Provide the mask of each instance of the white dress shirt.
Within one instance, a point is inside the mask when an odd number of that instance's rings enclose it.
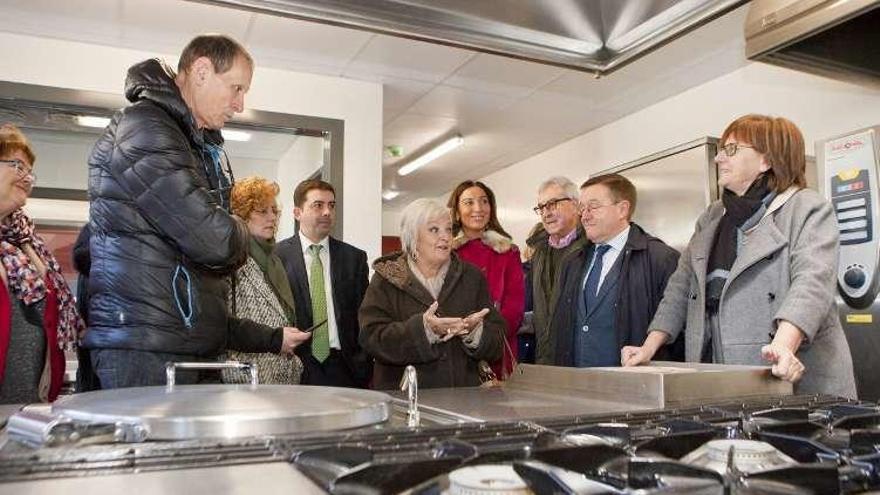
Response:
[[[300,231],[298,233],[301,243],[306,273],[309,279],[309,286],[311,286],[311,265],[313,257],[309,247],[314,244],[321,245],[320,258],[323,265],[325,297],[327,309],[328,327],[329,340],[330,348],[340,350],[341,348],[335,314],[332,285],[329,248],[329,236],[316,243],[312,241]],[[318,323],[313,314],[313,324]]]
[[[622,252],[627,242],[631,227],[629,225],[616,236],[605,243],[609,248],[602,258],[603,265],[599,280],[598,289],[600,289],[608,273],[609,273],[617,259]],[[592,259],[588,269],[584,275],[582,282],[581,290],[584,290],[587,278],[596,260]]]

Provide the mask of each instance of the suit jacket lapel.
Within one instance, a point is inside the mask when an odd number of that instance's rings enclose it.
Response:
[[[597,294],[594,300],[591,301],[587,313],[587,317],[591,316],[602,303],[609,292],[616,289],[620,272],[620,267],[625,253],[620,253],[611,269],[606,275],[600,286]]]
[[[291,260],[294,273],[294,289],[300,292],[305,302],[305,306],[301,316],[298,312],[298,317],[304,321],[298,323],[305,327],[311,326],[314,322],[311,310],[311,300],[308,282],[308,273],[304,263],[303,249],[298,232],[293,235],[292,240],[295,251],[294,255]],[[299,307],[296,311],[300,311]]]
[[[343,263],[340,243],[331,237],[328,237],[329,254],[330,264],[330,277],[331,291],[333,299],[334,313],[338,328],[341,316],[339,300],[342,300],[340,291],[344,289],[342,286],[343,274],[346,268]]]

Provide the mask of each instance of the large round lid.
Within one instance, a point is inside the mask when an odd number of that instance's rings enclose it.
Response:
[[[228,438],[334,430],[360,427],[386,421],[390,413],[390,396],[381,392],[344,388],[292,385],[229,385],[177,385],[171,389],[164,387],[143,387],[96,391],[73,395],[54,402],[52,412],[74,420],[96,423],[123,423],[138,424],[147,430],[147,438],[153,440],[172,440],[202,438]]]

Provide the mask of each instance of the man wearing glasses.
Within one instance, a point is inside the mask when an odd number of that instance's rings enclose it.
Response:
[[[534,250],[530,275],[533,306],[533,315],[532,319],[535,335],[535,364],[554,364],[554,355],[556,344],[555,337],[549,329],[552,308],[556,306],[556,297],[558,293],[558,271],[567,258],[580,251],[585,242],[582,229],[578,228],[577,202],[578,198],[577,188],[572,181],[564,177],[552,177],[542,183],[538,190],[538,204],[532,209],[540,218],[542,228],[525,242]]]
[[[575,255],[568,258],[559,271],[559,294],[550,325],[550,332],[555,338],[553,365],[578,367],[619,366],[621,347],[628,345],[640,345],[645,339],[650,322],[663,294],[668,279],[677,267],[679,253],[631,221],[637,198],[636,189],[630,181],[617,173],[592,177],[582,185],[577,206],[587,242]],[[663,359],[683,360],[682,348],[672,355],[664,354]]]
[[[298,225],[297,234],[276,244],[276,253],[281,259],[293,291],[297,322],[300,328],[314,327],[310,345],[299,345],[297,352],[304,364],[302,384],[350,387],[366,387],[372,375],[372,363],[358,342],[359,334],[358,311],[369,283],[367,257],[364,251],[330,236],[336,220],[336,207],[335,190],[331,184],[320,180],[307,180],[300,183],[294,191],[294,216]]]

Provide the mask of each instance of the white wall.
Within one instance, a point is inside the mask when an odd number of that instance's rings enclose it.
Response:
[[[379,255],[381,224],[381,166],[382,88],[380,84],[266,68],[260,68],[258,59],[251,90],[246,99],[246,107],[259,110],[341,119],[345,121],[344,172],[344,216],[342,220],[345,240],[366,250],[371,259]],[[118,94],[122,92],[127,67],[145,59],[158,56],[176,66],[176,55],[160,54],[59,40],[0,33],[0,41],[4,54],[0,59],[0,80]]]
[[[861,87],[759,63],[751,63],[746,67],[691,89],[483,178],[494,191],[499,201],[499,219],[519,245],[523,245],[527,232],[539,220],[530,209],[536,202],[536,188],[545,179],[553,175],[566,175],[578,185],[592,174],[704,136],[719,136],[729,122],[746,113],[762,113],[783,116],[793,120],[804,133],[808,154],[813,154],[814,141],[862,127],[880,123],[880,90]]]
[[[285,155],[279,160],[277,168],[277,176],[280,187],[279,204],[282,214],[278,232],[278,239],[283,239],[289,237],[295,233],[295,226],[293,194],[296,187],[300,182],[308,178],[322,167],[324,143],[324,138],[300,136],[294,143]]]

